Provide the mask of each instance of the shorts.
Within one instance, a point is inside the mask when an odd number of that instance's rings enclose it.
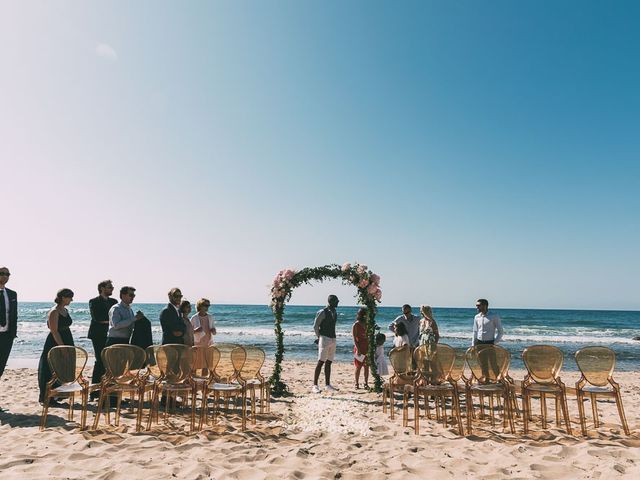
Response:
[[[335,357],[337,343],[336,338],[331,338],[323,336],[320,336],[318,346],[318,361],[333,361]]]

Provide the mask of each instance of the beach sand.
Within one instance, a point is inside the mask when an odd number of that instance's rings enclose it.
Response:
[[[149,432],[135,433],[133,416],[125,415],[119,427],[105,427],[103,418],[98,431],[80,431],[75,423],[66,422],[66,408],[51,408],[47,428],[43,433],[38,430],[41,408],[37,402],[36,370],[24,368],[8,369],[0,381],[0,469],[2,479],[79,478],[109,479],[152,478],[226,479],[303,478],[381,479],[386,478],[619,478],[640,476],[640,374],[633,372],[618,373],[615,377],[622,386],[624,404],[632,436],[625,436],[620,426],[614,402],[601,403],[600,412],[604,424],[587,439],[580,436],[575,396],[569,396],[569,408],[575,436],[569,436],[553,422],[545,432],[537,421],[526,438],[522,433],[522,422],[516,421],[516,436],[503,431],[501,425],[493,429],[487,424],[475,427],[473,435],[460,438],[452,427],[445,428],[434,420],[422,419],[420,435],[415,435],[412,427],[403,427],[400,409],[393,421],[381,412],[381,396],[353,388],[353,366],[342,362],[334,366],[334,383],[341,390],[333,395],[309,393],[314,363],[285,361],[283,375],[294,395],[283,399],[273,399],[271,413],[258,416],[257,425],[248,424],[247,432],[241,432],[238,417],[220,418],[218,425],[192,435],[187,434],[187,423],[181,418],[171,419],[168,425],[161,423]],[[562,377],[569,386],[578,379],[577,373],[568,372]],[[515,379],[522,379],[522,371],[511,373]],[[87,422],[91,423],[94,415],[90,411]],[[410,409],[410,426],[414,414]]]

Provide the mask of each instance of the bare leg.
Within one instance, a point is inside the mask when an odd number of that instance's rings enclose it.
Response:
[[[314,385],[317,385],[318,383],[319,378],[324,362],[319,360],[315,369],[314,376]],[[326,373],[326,368],[325,371]]]
[[[355,384],[356,388],[359,388],[359,383],[360,373],[362,366],[360,365],[356,365],[355,370]],[[367,376],[365,373],[365,384]]]
[[[327,360],[325,364],[324,373],[325,371],[325,379],[326,385],[330,385],[331,369],[332,362],[328,360]]]

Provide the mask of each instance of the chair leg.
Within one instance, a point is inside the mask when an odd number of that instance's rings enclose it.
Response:
[[[471,395],[470,389],[466,389],[466,393],[467,415],[467,431],[470,436],[472,433],[472,427],[473,405],[473,401]]]
[[[145,390],[143,385],[138,391],[138,409],[136,419],[136,432],[140,432],[142,427],[142,419],[144,406],[144,402]]]
[[[41,431],[45,430],[47,415],[48,415],[49,401],[49,397],[48,392],[47,390],[47,394],[44,399],[43,405],[43,409],[41,417],[40,430]]]
[[[527,392],[526,387],[522,389],[522,394],[523,416],[523,427],[524,435],[528,435],[528,429],[529,425],[528,424],[529,420],[530,400]]]
[[[106,394],[106,389],[101,387],[100,391],[100,395],[93,424],[93,430],[97,429],[99,424],[99,420],[104,403]]]
[[[597,406],[597,400],[595,395],[594,394],[590,394],[591,403],[592,407],[592,414],[595,428],[599,427],[598,413]]]
[[[504,412],[505,417],[508,419],[511,434],[515,436],[515,430],[513,417],[513,413],[511,408],[511,404],[509,398],[510,393],[508,388],[504,391],[504,395],[505,393],[504,404],[506,408]]]
[[[560,396],[561,395],[558,394],[554,395],[555,405],[556,423],[556,427],[560,427],[561,426],[560,419],[560,404],[559,406],[560,400]]]
[[[68,416],[69,421],[73,421],[73,416],[74,412],[73,408],[74,404],[75,393],[74,395],[73,393],[68,396],[69,407]]]
[[[419,434],[419,430],[420,426],[419,427],[420,417],[420,394],[416,386],[414,393],[414,432],[417,436]]]
[[[541,406],[542,426],[543,430],[547,428],[547,411],[546,398],[546,394],[542,392],[540,396]]]
[[[390,384],[389,400],[390,408],[390,417],[392,421],[394,418],[394,393],[393,384]]]
[[[566,425],[567,431],[569,435],[573,435],[570,419],[568,412],[568,407],[566,395],[566,391],[563,390],[560,394],[561,398],[560,397],[560,402],[564,419]]]
[[[123,392],[119,391],[117,395],[116,413],[115,420],[115,426],[119,426],[121,411],[121,406],[123,394]]]
[[[81,394],[82,400],[81,421],[81,430],[84,430],[86,425],[87,410],[88,398],[89,394],[88,390],[83,390]]]
[[[615,394],[616,403],[623,428],[626,435],[629,436],[630,434],[622,402],[621,395],[619,389],[615,389],[616,396]]]
[[[495,427],[495,422],[494,403],[494,395],[490,393],[489,398],[489,406],[491,423],[492,427]]]
[[[383,387],[382,398],[382,402],[383,414],[386,414],[387,412],[387,391],[386,387],[387,386]]]
[[[581,429],[582,435],[586,437],[587,436],[585,412],[584,409],[584,400],[585,402],[584,396],[578,386],[576,386],[576,393],[578,406],[579,418]]]

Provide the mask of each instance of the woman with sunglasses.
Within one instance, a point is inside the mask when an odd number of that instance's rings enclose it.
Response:
[[[66,287],[58,291],[54,301],[56,305],[50,309],[47,315],[47,325],[49,329],[49,333],[46,339],[39,363],[38,372],[39,398],[39,402],[43,404],[46,391],[47,383],[52,379],[52,373],[48,361],[48,356],[49,352],[53,347],[61,345],[67,345],[74,346],[74,340],[70,328],[72,321],[69,312],[67,308],[73,300],[74,292]],[[57,402],[50,400],[50,404],[57,404]]]

